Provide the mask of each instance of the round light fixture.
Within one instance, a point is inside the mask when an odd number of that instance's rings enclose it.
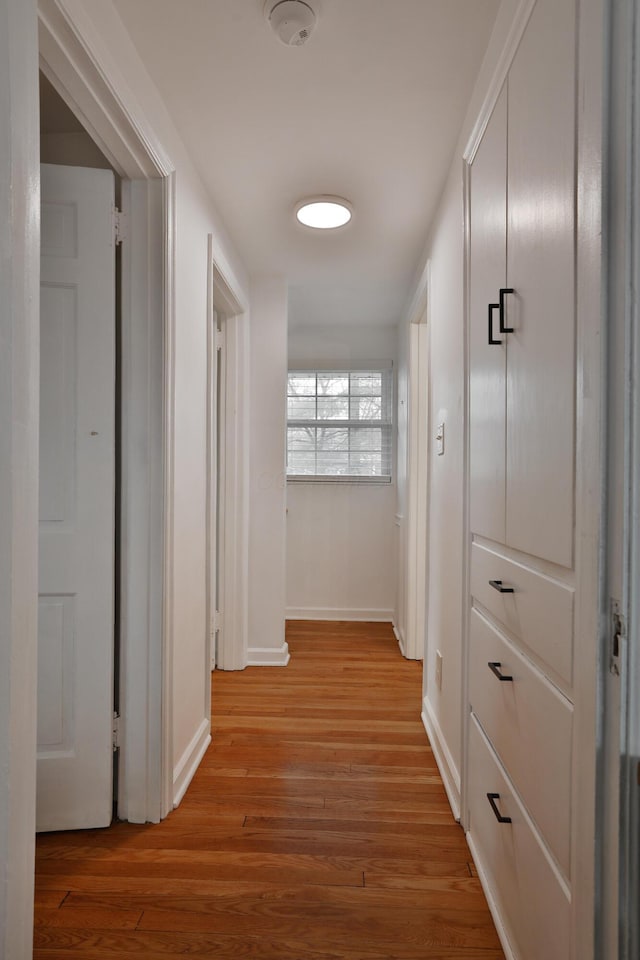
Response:
[[[300,201],[296,206],[296,218],[302,224],[313,229],[328,230],[339,228],[348,224],[352,217],[352,208],[349,202],[341,198],[330,196],[317,196]]]

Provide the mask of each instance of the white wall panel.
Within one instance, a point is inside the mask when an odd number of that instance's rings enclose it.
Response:
[[[395,492],[391,484],[313,483],[288,483],[287,492],[287,609],[289,616],[336,619],[392,619],[395,593],[395,573],[393,561]]]
[[[287,583],[286,603],[288,615],[294,617],[392,620],[395,605],[396,579],[394,518],[396,510],[395,483],[289,482],[287,486]],[[395,362],[397,351],[397,327],[338,326],[292,327],[288,339],[290,363],[301,361],[323,364],[390,360]]]

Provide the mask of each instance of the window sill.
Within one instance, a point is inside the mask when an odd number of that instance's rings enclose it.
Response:
[[[368,477],[346,476],[318,476],[288,475],[286,478],[287,483],[310,483],[315,484],[319,483],[340,484],[365,484],[384,485],[391,484],[393,478],[389,477]]]

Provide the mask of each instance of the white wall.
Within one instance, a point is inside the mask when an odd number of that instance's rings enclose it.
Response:
[[[285,627],[285,446],[287,351],[287,286],[283,277],[254,279],[251,289],[251,371],[249,553],[249,623],[248,660],[250,664],[285,666],[290,657],[284,635]]]
[[[176,169],[175,323],[174,474],[173,520],[173,557],[172,632],[174,640],[173,669],[173,760],[175,797],[180,797],[207,742],[210,720],[207,709],[205,639],[207,634],[205,569],[206,523],[207,277],[207,246],[209,233],[213,238],[213,256],[222,274],[243,306],[249,303],[249,284],[247,274],[194,167],[162,101],[110,0],[64,0],[65,9],[125,102],[135,102],[142,127],[152,129]]]
[[[455,165],[448,182],[436,224],[431,252],[430,319],[431,376],[430,381],[430,491],[427,640],[425,656],[425,706],[452,759],[452,777],[460,790],[461,736],[462,598],[464,491],[464,379],[462,183],[461,168]],[[445,424],[445,454],[437,457],[433,437],[436,424]],[[439,691],[435,683],[436,650],[442,654],[442,685]]]
[[[0,345],[0,877],[0,956],[5,960],[24,960],[32,954],[35,788],[37,607],[38,438],[39,296],[38,79],[36,0],[0,0],[0,249]]]
[[[392,620],[395,600],[394,527],[395,501],[395,483],[378,484],[292,481],[287,484],[287,616],[291,618],[362,620]],[[395,360],[397,343],[396,327],[337,326],[294,326],[289,332],[289,360],[324,363],[358,361]]]

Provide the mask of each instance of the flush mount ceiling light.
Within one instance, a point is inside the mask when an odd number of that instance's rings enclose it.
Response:
[[[278,38],[284,44],[290,46],[301,46],[308,40],[316,25],[317,17],[312,5],[304,0],[266,0],[264,8],[264,14]]]
[[[305,199],[297,203],[295,211],[297,220],[305,226],[320,230],[330,230],[345,226],[352,219],[352,206],[347,200],[338,197],[328,196],[319,196]]]

